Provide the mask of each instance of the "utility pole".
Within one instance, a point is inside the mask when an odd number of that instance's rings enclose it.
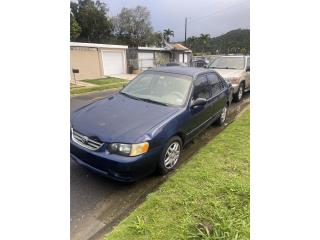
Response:
[[[184,40],[185,47],[187,45],[186,41],[187,43],[187,18],[185,18],[185,42]]]
[[[185,19],[185,39],[184,44],[186,48],[187,46],[187,16]],[[185,62],[185,56],[184,58],[185,54],[184,52],[183,55],[183,62]]]

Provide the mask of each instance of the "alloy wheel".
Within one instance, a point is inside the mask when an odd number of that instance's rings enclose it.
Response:
[[[179,142],[175,141],[176,142],[172,142],[168,148],[165,154],[164,163],[165,168],[169,169],[173,168],[176,164],[179,158],[180,154],[180,146]]]
[[[222,111],[220,119],[221,124],[225,122],[226,117],[227,113],[227,107],[225,106],[222,110]]]

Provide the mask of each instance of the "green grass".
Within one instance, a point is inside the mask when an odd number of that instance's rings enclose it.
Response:
[[[73,83],[70,83],[70,89],[81,88],[82,86],[77,85]]]
[[[122,83],[122,84],[128,81],[126,81],[126,80],[113,77],[108,77],[106,78],[99,79],[87,80],[81,80],[84,82],[93,84],[98,85],[102,85],[118,83]]]
[[[113,84],[105,85],[90,87],[72,88],[70,91],[71,95],[73,95],[85,93],[99,91],[111,89],[118,89],[122,87],[124,85],[122,84],[115,83]]]
[[[205,146],[189,161],[178,169],[156,192],[149,194],[145,202],[133,212],[109,234],[104,237],[109,240],[142,239],[214,239],[250,239],[250,211],[249,207],[250,199],[250,149],[249,145],[250,127],[250,111],[248,110],[232,124],[214,139]]]
[[[99,79],[89,80],[82,80],[82,82],[90,83],[94,85],[92,86],[88,86],[76,87],[71,85],[70,90],[70,94],[73,95],[91,92],[106,90],[111,89],[118,89],[128,82],[127,80],[112,77],[108,77],[108,78]]]

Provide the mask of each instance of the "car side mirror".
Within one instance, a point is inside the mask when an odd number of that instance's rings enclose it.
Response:
[[[246,72],[250,72],[250,66],[247,66],[246,68]]]
[[[193,101],[190,107],[193,108],[200,106],[204,106],[207,102],[208,101],[204,98],[197,98],[197,99]]]

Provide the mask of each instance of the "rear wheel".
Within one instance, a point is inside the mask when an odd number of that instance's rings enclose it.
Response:
[[[244,83],[242,83],[244,82],[240,83],[238,90],[235,95],[235,99],[237,102],[241,101],[242,97],[243,97],[244,89]]]
[[[173,136],[168,142],[164,148],[159,162],[158,165],[158,169],[160,174],[164,175],[175,168],[180,158],[182,147],[182,142],[179,136]]]

